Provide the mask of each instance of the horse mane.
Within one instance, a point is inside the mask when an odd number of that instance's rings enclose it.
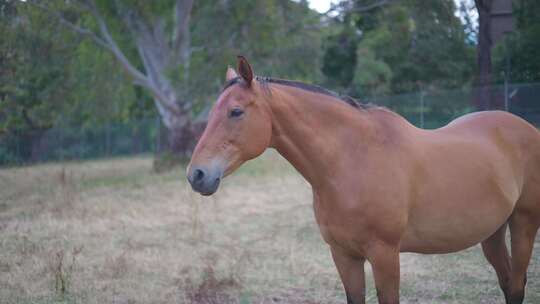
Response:
[[[269,84],[273,83],[276,84],[293,87],[319,94],[321,94],[333,97],[348,104],[353,107],[359,109],[367,109],[372,108],[377,106],[370,103],[366,104],[361,102],[354,98],[347,95],[341,95],[335,92],[314,84],[310,84],[298,81],[288,80],[275,78],[256,76],[255,79],[260,82],[262,86],[267,88]],[[243,84],[244,80],[240,77],[236,77],[226,82],[222,90],[223,91],[232,86],[236,84]],[[271,90],[266,90],[269,92]]]

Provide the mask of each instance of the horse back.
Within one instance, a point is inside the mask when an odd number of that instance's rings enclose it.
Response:
[[[535,127],[523,119],[510,113],[502,111],[486,111],[473,113],[463,116],[453,121],[446,126],[435,131],[436,133],[447,134],[452,134],[464,138],[468,138],[484,145],[489,149],[500,155],[514,167],[514,174],[518,176],[522,176],[522,184],[527,183],[527,178],[531,178],[540,173],[540,131]]]

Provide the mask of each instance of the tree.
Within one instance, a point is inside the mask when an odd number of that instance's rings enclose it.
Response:
[[[342,1],[332,6],[323,16],[331,16],[330,20],[339,25],[340,29],[329,35],[326,40],[322,71],[327,77],[327,81],[330,86],[341,88],[349,88],[353,82],[356,73],[354,68],[357,64],[357,46],[363,33],[358,31],[363,26],[373,26],[375,22],[375,18],[367,17],[375,15],[379,10],[393,2],[390,0],[385,0],[369,1],[357,0],[355,1]],[[360,85],[358,78],[353,85]],[[358,18],[359,14],[367,18]],[[366,53],[371,56],[371,51]],[[377,65],[369,65],[373,68]]]
[[[453,88],[465,85],[469,82],[473,71],[471,63],[474,48],[467,41],[465,27],[455,15],[456,7],[453,0],[433,1],[408,0],[404,1],[348,1],[343,12],[344,16],[338,17],[342,30],[329,39],[330,43],[326,50],[326,55],[333,52],[332,56],[325,56],[324,66],[332,66],[333,70],[326,69],[325,74],[332,79],[339,80],[340,75],[333,71],[344,72],[351,71],[346,81],[339,81],[348,87],[350,93],[359,96],[370,96],[382,94],[401,93],[418,91],[420,87]],[[334,41],[352,41],[356,41],[349,52]],[[336,39],[344,35],[350,39]],[[341,50],[342,56],[333,50]]]
[[[357,60],[357,56],[356,52],[358,43],[358,38],[356,34],[356,28],[347,20],[345,20],[343,28],[340,32],[327,38],[325,54],[324,54],[322,71],[328,78],[329,85],[336,87],[349,87],[354,77],[354,72]],[[344,18],[349,19],[350,15]]]
[[[521,0],[515,2],[514,9],[514,14],[516,22],[516,30],[495,47],[493,60],[495,75],[503,75],[503,72],[509,72],[509,77],[512,82],[516,82],[531,83],[540,81],[540,51],[540,18],[538,18],[540,11],[540,2],[532,0]],[[510,65],[510,70],[506,71],[508,65]]]
[[[310,11],[305,1],[298,3],[287,0],[251,1],[219,1],[167,0],[156,2],[137,0],[123,0],[107,1],[103,0],[47,1],[29,0],[27,3],[54,17],[61,25],[82,37],[86,37],[113,56],[136,86],[143,88],[153,98],[155,106],[170,134],[169,140],[172,150],[182,155],[189,154],[194,142],[194,121],[204,114],[214,93],[221,84],[226,64],[240,54],[255,58],[254,62],[261,66],[258,70],[262,73],[293,77],[297,79],[310,80],[318,78],[320,51],[319,21],[314,12]]]
[[[151,88],[138,81],[137,72],[161,90],[177,97],[173,105],[180,108],[187,122],[185,142],[194,143],[193,129],[204,124],[205,115],[222,86],[226,65],[234,62],[237,54],[243,54],[253,59],[260,75],[290,78],[311,82],[320,80],[321,27],[319,15],[310,9],[305,1],[276,0],[260,1],[194,1],[190,14],[189,31],[189,61],[167,59],[172,52],[175,30],[177,1],[167,0],[152,3],[142,0],[88,1],[84,0],[66,1],[62,0],[38,1],[0,0],[0,47],[0,131],[0,140],[4,148],[10,139],[39,147],[39,140],[30,140],[27,135],[40,128],[49,135],[48,128],[67,129],[75,141],[79,132],[105,129],[109,123],[128,122],[169,111]],[[16,146],[10,145],[10,154],[19,153]],[[179,153],[189,153],[189,145],[184,145]],[[33,127],[25,122],[24,112],[31,119]],[[25,155],[18,155],[25,161],[31,160]]]
[[[190,17],[194,0],[163,1],[158,4],[145,1],[106,1],[82,0],[70,2],[67,5],[58,1],[52,1],[46,4],[41,1],[34,0],[26,2],[47,12],[72,31],[89,38],[98,45],[111,53],[136,85],[145,88],[151,95],[164,124],[169,129],[169,146],[173,152],[183,155],[188,154],[195,143],[191,124],[192,120],[191,111],[192,104],[183,93],[181,84],[189,78],[191,52]],[[121,31],[129,33],[129,39],[120,35]],[[173,14],[164,14],[169,11]]]
[[[540,113],[540,104],[538,101],[538,86],[534,84],[540,82],[540,43],[540,20],[538,17],[540,13],[540,2],[532,0],[520,0],[513,3],[513,13],[515,20],[515,28],[513,32],[505,36],[493,49],[493,73],[496,82],[501,83],[504,81],[504,77],[512,83],[531,84],[529,85],[520,85],[510,89],[511,97],[509,104],[509,110],[532,122],[538,123],[538,113]]]
[[[477,84],[478,84],[480,88],[478,92],[478,97],[476,98],[477,104],[477,108],[480,110],[486,110],[490,108],[490,103],[491,97],[489,85],[491,84],[491,71],[492,67],[491,54],[491,50],[493,42],[491,35],[491,20],[492,0],[475,0],[476,7],[478,12],[479,27],[478,34],[477,56],[478,76]]]
[[[22,14],[19,7],[12,1],[1,1],[0,6],[0,17],[2,21],[0,25],[0,67],[0,130],[0,134],[12,138],[16,137],[19,142],[28,143],[20,149],[25,158],[35,159],[39,151],[39,143],[42,136],[56,122],[66,106],[66,97],[70,93],[71,84],[69,74],[69,63],[72,59],[71,44],[54,44],[55,36],[59,34],[52,30],[48,19],[39,14]]]

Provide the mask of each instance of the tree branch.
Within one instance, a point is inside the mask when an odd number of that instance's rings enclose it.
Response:
[[[90,0],[83,3],[86,8],[92,13],[98,24],[102,37],[101,37],[92,31],[86,28],[77,25],[63,17],[61,13],[52,10],[48,7],[36,1],[28,1],[27,3],[40,9],[53,16],[63,25],[74,32],[91,38],[98,45],[112,52],[113,54],[122,65],[127,72],[133,77],[136,84],[152,89],[145,75],[134,67],[125,56],[111,36],[103,18],[97,9],[93,0]]]
[[[32,1],[28,1],[27,3],[40,9],[53,16],[63,25],[69,29],[81,35],[90,37],[93,41],[102,47],[109,48],[106,42],[92,31],[86,28],[77,25],[65,19],[61,13],[53,11],[41,3]]]
[[[168,65],[163,63],[169,58],[169,48],[164,38],[164,32],[163,25],[160,20],[157,20],[153,27],[142,21],[143,19],[133,10],[124,6],[117,0],[114,1],[117,10],[123,22],[130,31],[140,58],[145,69],[146,77],[150,86],[150,89],[158,105],[158,109],[163,108],[170,112],[179,113],[179,109],[176,107],[175,100],[167,97],[167,89],[170,85],[165,78],[164,69]]]
[[[39,128],[36,125],[29,116],[27,112],[27,109],[23,108],[21,111],[22,116],[25,121],[30,128],[30,129],[34,130]]]
[[[177,52],[185,40],[186,30],[189,34],[189,24],[191,12],[193,5],[193,0],[177,0],[175,7],[175,27],[173,33],[172,45]]]
[[[95,4],[94,0],[87,0],[87,5],[91,13],[97,21],[101,34],[104,38],[107,43],[109,49],[115,56],[119,61],[127,72],[133,77],[135,82],[150,89],[154,90],[155,88],[152,87],[144,74],[134,67],[121,50],[111,35],[104,19],[97,8]]]
[[[382,7],[392,3],[395,0],[379,0],[369,4],[361,6],[356,6],[352,3],[348,1],[342,2],[338,4],[332,5],[330,9],[321,14],[323,15],[331,17],[332,14],[339,10],[343,11],[359,13],[364,13],[380,7]]]

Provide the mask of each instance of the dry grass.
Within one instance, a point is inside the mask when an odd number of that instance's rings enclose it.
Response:
[[[183,169],[158,175],[152,173],[152,159],[146,157],[75,163],[53,164],[0,170],[0,303],[241,303],[344,303],[344,295],[327,248],[319,235],[313,216],[310,187],[276,153],[268,152],[260,159],[247,165],[227,180],[215,196],[206,199],[191,192],[185,181]],[[402,255],[402,297],[405,303],[503,303],[494,273],[484,260],[479,249],[475,247],[459,254],[436,256]],[[527,303],[540,303],[540,254],[536,254],[530,268]],[[372,279],[368,279],[368,303],[376,303]]]

